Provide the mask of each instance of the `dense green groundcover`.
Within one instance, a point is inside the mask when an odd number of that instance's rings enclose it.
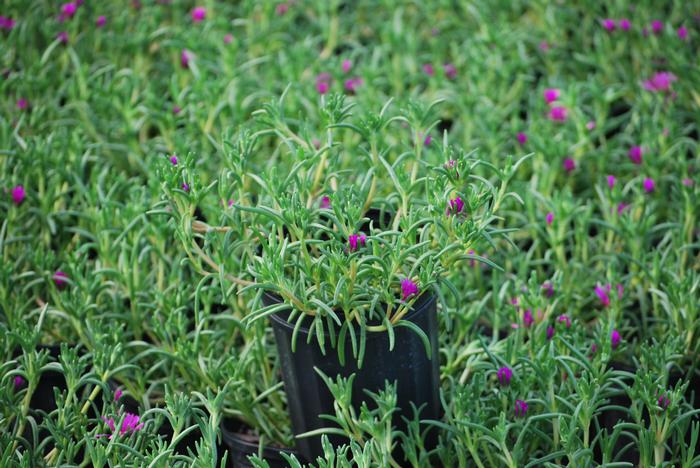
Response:
[[[225,463],[220,421],[242,421],[266,444],[290,446],[293,441],[275,343],[261,298],[263,286],[329,328],[337,311],[358,322],[376,297],[400,315],[406,300],[428,290],[438,297],[442,420],[427,423],[440,435],[436,447],[425,443],[416,419],[406,431],[395,430],[393,386],[376,395],[377,407],[353,413],[347,406],[347,381],[331,383],[338,400],[337,423],[348,436],[345,446],[331,447],[313,466],[612,466],[699,466],[699,451],[700,213],[700,3],[693,1],[412,1],[384,0],[192,1],[174,0],[93,1],[5,0],[0,13],[0,466],[218,466]],[[360,229],[367,208],[381,206],[395,216],[385,229]],[[59,382],[56,394],[45,390],[46,381]]]

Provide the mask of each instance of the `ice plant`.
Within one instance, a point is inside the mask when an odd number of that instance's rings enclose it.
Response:
[[[232,43],[234,38],[233,34],[229,33],[228,33],[224,36],[223,42],[227,45]]]
[[[56,36],[56,38],[60,43],[67,44],[69,40],[68,32],[64,31],[63,32],[59,32]]]
[[[570,173],[576,169],[576,161],[571,158],[566,158],[563,162],[563,166],[566,172]]]
[[[659,34],[663,29],[663,23],[659,20],[653,20],[651,24],[651,29],[654,34]]]
[[[323,209],[329,209],[330,207],[330,197],[328,196],[323,196],[321,199],[320,208]]]
[[[182,187],[182,188],[185,192],[189,192],[190,188],[188,184],[185,182],[183,182]]]
[[[677,77],[673,73],[667,72],[657,72],[649,79],[644,81],[643,84],[644,89],[654,92],[658,92],[667,91],[670,89],[671,83],[677,80]]]
[[[278,16],[282,16],[286,14],[289,10],[290,6],[287,2],[283,2],[283,3],[278,4],[275,9],[275,11]]]
[[[57,288],[61,289],[65,287],[67,285],[67,281],[66,281],[68,277],[66,273],[62,271],[58,270],[54,274],[52,278]]]
[[[643,151],[641,146],[632,146],[629,151],[628,154],[630,160],[635,164],[639,165],[642,163],[642,159]]]
[[[116,389],[114,396],[114,401],[117,402],[118,402],[121,397],[123,393],[121,389],[119,388]]]
[[[608,294],[611,288],[610,283],[604,287],[597,285],[594,289],[595,294],[596,294],[604,307],[608,307],[610,304],[610,299]]]
[[[549,111],[548,116],[550,120],[558,122],[562,122],[566,121],[568,112],[567,108],[562,106],[552,107]]]
[[[526,415],[528,408],[528,404],[524,401],[519,399],[515,401],[515,416],[518,417],[523,417]]]
[[[543,93],[544,99],[547,104],[551,104],[559,99],[559,98],[561,94],[560,90],[557,88],[546,88]]]
[[[112,417],[107,418],[102,415],[102,420],[105,422],[112,432],[112,434],[108,436],[111,440],[115,436],[123,436],[134,433],[142,429],[145,423],[140,422],[140,416],[127,412],[124,417],[118,432],[116,428],[115,419]],[[98,434],[97,438],[107,436],[107,434]]]
[[[664,410],[666,410],[670,404],[671,403],[669,398],[668,398],[666,393],[664,393],[658,397],[657,402],[658,406]]]
[[[619,332],[615,329],[611,332],[610,338],[611,342],[611,346],[613,350],[617,349],[617,348],[621,342],[621,336]]]
[[[616,177],[613,175],[608,175],[607,178],[607,183],[610,189],[612,190],[614,187],[616,183]]]
[[[546,297],[551,298],[554,294],[554,288],[551,282],[548,281],[542,284],[542,288]]]
[[[524,311],[523,319],[524,327],[529,328],[534,322],[534,317],[531,310],[529,309],[528,309]]]
[[[351,69],[352,67],[352,63],[349,59],[345,59],[342,61],[341,68],[344,73],[348,73]]]
[[[601,21],[603,28],[610,32],[615,30],[616,26],[616,24],[614,19],[606,18]]]
[[[178,164],[178,157],[177,159],[176,155],[172,155],[169,159],[172,165],[175,166]]]
[[[645,178],[643,182],[643,188],[646,193],[652,193],[655,189],[655,183],[653,179],[651,178]]]
[[[566,328],[570,328],[571,326],[571,320],[568,315],[564,314],[561,314],[557,319],[558,322],[564,324]]]
[[[185,69],[189,69],[189,66],[191,58],[191,54],[185,49],[184,48],[181,52],[180,57],[180,63],[182,68]]]
[[[433,64],[424,64],[422,67],[424,73],[431,77],[434,76],[434,69],[432,65]]]
[[[99,15],[96,21],[96,26],[99,28],[103,27],[106,23],[106,17],[103,15],[100,16]]]
[[[353,252],[357,251],[359,247],[364,247],[366,243],[366,236],[362,234],[353,234],[348,237],[348,248],[349,252]]]
[[[680,26],[677,31],[678,38],[684,41],[688,39],[688,31],[686,27],[684,26]]]
[[[192,9],[191,14],[191,15],[193,22],[198,23],[203,21],[206,17],[206,8],[202,6],[197,6]]]
[[[25,110],[28,106],[28,102],[25,98],[21,98],[17,100],[16,107],[20,110]]]
[[[424,146],[429,146],[432,141],[432,139],[431,135],[427,135],[424,140]]]
[[[69,2],[62,5],[61,10],[60,19],[62,20],[69,19],[73,17],[77,11],[78,5],[74,2]]]
[[[25,383],[25,379],[21,376],[20,377],[19,375],[14,377],[13,382],[15,391],[22,387]]]
[[[450,216],[459,214],[464,208],[464,203],[460,196],[458,196],[453,199],[448,200],[448,205],[446,209],[446,216]]]
[[[517,140],[520,145],[524,145],[527,142],[528,138],[526,134],[522,132],[518,132],[516,136]]]
[[[358,77],[355,77],[348,79],[344,82],[344,86],[345,90],[351,93],[355,93],[358,87],[360,87],[364,82],[362,78]]]
[[[623,18],[618,21],[618,25],[622,30],[627,31],[630,29],[631,24],[629,20]]]
[[[16,185],[11,191],[11,196],[13,201],[15,205],[19,206],[24,200],[26,197],[26,192],[23,186],[21,185]]]
[[[554,217],[554,213],[550,211],[550,212],[547,213],[545,218],[547,225],[551,225],[553,223]]]
[[[596,124],[595,121],[588,121],[586,124],[586,128],[589,130],[593,130],[596,128]]]
[[[498,369],[497,373],[497,377],[499,381],[502,386],[508,386],[510,383],[513,373],[511,369],[507,367],[502,367]]]
[[[405,302],[408,299],[417,295],[419,291],[417,284],[409,278],[406,278],[401,281],[401,288],[402,298]]]
[[[555,331],[554,327],[553,327],[550,325],[549,325],[546,330],[546,338],[547,340],[551,340],[553,338]]]
[[[457,71],[456,67],[452,64],[450,63],[446,63],[448,64],[444,64],[443,69],[446,77],[451,80],[455,79],[457,75]]]

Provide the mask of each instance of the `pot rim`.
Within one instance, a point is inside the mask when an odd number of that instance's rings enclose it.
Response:
[[[240,433],[227,426],[226,421],[234,421],[242,425],[246,424],[233,418],[222,418],[219,426],[222,434],[222,440],[226,446],[244,452],[258,453],[260,445],[243,439],[239,435]],[[284,459],[278,454],[285,453],[298,456],[299,454],[294,448],[284,447],[276,447],[272,445],[263,445],[262,450],[263,458],[274,458]]]

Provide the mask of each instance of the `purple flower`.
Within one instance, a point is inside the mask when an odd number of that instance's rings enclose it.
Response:
[[[185,49],[184,48],[181,52],[180,59],[180,63],[182,68],[185,69],[189,69],[189,64],[191,59],[191,55],[190,52]]]
[[[77,10],[78,7],[76,3],[72,2],[69,2],[62,5],[60,18],[63,19],[72,18],[75,14]]]
[[[623,203],[625,202],[620,202],[617,207],[617,212],[619,216],[623,211],[629,207],[629,204]]]
[[[677,80],[677,77],[673,73],[669,72],[657,72],[649,79],[644,81],[643,84],[644,89],[654,92],[667,91],[670,89],[671,83]]]
[[[65,287],[67,284],[67,279],[68,277],[66,273],[62,271],[58,270],[54,274],[52,278],[57,288],[61,289]]]
[[[11,196],[15,205],[19,206],[24,200],[26,197],[26,192],[23,186],[21,185],[16,185],[11,191]]]
[[[28,106],[28,101],[24,98],[19,98],[16,103],[16,107],[20,110],[25,110]]]
[[[172,165],[175,166],[178,164],[178,160],[176,156],[177,155],[172,155],[169,159]]]
[[[418,294],[419,290],[417,285],[410,278],[406,278],[401,281],[402,298],[404,301]]]
[[[342,62],[341,67],[343,72],[346,73],[347,73],[351,70],[352,66],[352,62],[348,59],[344,59]]]
[[[424,73],[431,77],[434,76],[434,69],[432,65],[433,64],[424,64],[422,67]]]
[[[566,314],[562,314],[557,318],[557,322],[562,323],[564,324],[567,329],[571,327],[571,319]]]
[[[576,169],[576,161],[570,158],[566,158],[563,162],[563,166],[566,172],[570,173]]]
[[[462,211],[464,207],[464,203],[459,195],[455,198],[448,201],[448,205],[446,209],[446,216],[457,215]]]
[[[527,142],[528,138],[526,134],[522,132],[518,132],[516,136],[517,140],[520,145],[524,145]]]
[[[607,284],[606,286],[601,286],[597,285],[594,289],[595,294],[596,294],[604,307],[608,307],[610,304],[610,299],[608,294],[611,289],[611,285]]]
[[[653,20],[651,24],[651,29],[654,34],[657,34],[661,32],[663,28],[663,23],[659,20]]]
[[[542,284],[542,288],[546,297],[551,298],[554,294],[554,289],[552,283],[551,283],[547,281],[548,282],[546,282]]]
[[[424,146],[429,146],[432,140],[432,139],[431,135],[427,135],[424,140]]]
[[[595,121],[590,121],[586,123],[586,127],[588,130],[592,130],[596,128],[596,124]]]
[[[330,197],[328,196],[323,196],[321,199],[320,208],[323,209],[329,209],[330,207]]]
[[[515,416],[518,417],[524,417],[526,414],[528,409],[528,405],[525,401],[521,400],[516,400],[515,403]]]
[[[614,329],[611,333],[610,337],[611,341],[611,346],[614,351],[615,348],[616,350],[619,345],[621,341],[621,337],[620,333],[616,330]]]
[[[611,19],[607,18],[609,19],[602,19],[601,23],[605,30],[610,31],[610,32],[615,30],[616,26],[615,20]]]
[[[642,163],[642,159],[643,151],[641,146],[632,146],[628,152],[629,158],[633,163],[639,165]]]
[[[178,114],[181,112],[181,108],[179,106],[175,105],[172,110],[173,114],[177,115]]]
[[[525,327],[528,328],[534,323],[534,318],[532,313],[530,309],[528,309],[524,311],[523,322]]]
[[[618,25],[622,30],[627,31],[630,29],[631,24],[629,20],[627,19],[621,19],[618,21]]]
[[[444,64],[443,69],[446,77],[451,80],[455,79],[457,75],[457,71],[456,67],[452,64],[450,63],[446,63],[448,64]]]
[[[275,11],[278,16],[282,16],[286,14],[289,10],[290,5],[288,3],[284,2],[277,5]]]
[[[562,122],[566,121],[568,112],[567,108],[562,106],[557,106],[551,108],[548,114],[550,120],[558,122]]]
[[[546,332],[546,338],[547,340],[551,340],[553,338],[555,331],[554,327],[552,327],[551,325],[547,327]]]
[[[102,15],[98,17],[96,21],[96,26],[99,28],[103,27],[106,23],[106,17],[103,15]]]
[[[682,180],[682,184],[687,187],[691,187],[693,184],[693,180],[689,178],[683,178]]]
[[[548,212],[545,218],[547,225],[551,225],[552,224],[554,219],[554,215],[553,212]]]
[[[121,389],[119,387],[115,392],[114,397],[114,401],[117,402],[121,397],[123,393]]]
[[[366,236],[361,234],[353,234],[348,237],[348,248],[349,252],[353,252],[357,251],[359,247],[364,247],[366,243]]]
[[[63,31],[64,32],[59,32],[56,36],[56,38],[60,43],[67,44],[69,40],[69,37],[67,32]]]
[[[608,175],[607,178],[607,183],[609,187],[612,190],[614,188],[616,181],[616,177],[613,175]]]
[[[513,373],[511,369],[507,367],[502,367],[498,369],[497,373],[497,377],[499,381],[502,386],[508,386],[510,383]]]
[[[549,50],[550,46],[547,41],[541,41],[538,46],[539,47],[541,51],[546,52]]]
[[[231,44],[233,41],[234,37],[231,33],[227,33],[224,37],[224,39],[223,40],[225,45]]]
[[[655,183],[653,179],[649,178],[645,178],[643,182],[643,187],[645,192],[650,193],[654,191],[655,189]]]
[[[364,82],[362,78],[360,77],[354,77],[349,79],[348,79],[344,82],[344,86],[345,90],[349,92],[354,94],[356,92],[357,88],[361,86]]]
[[[544,99],[547,104],[551,104],[556,101],[557,101],[561,94],[560,90],[557,88],[546,88],[543,93]]]
[[[25,379],[21,376],[17,375],[19,376],[15,376],[13,382],[15,391],[20,389],[25,383]]]
[[[688,31],[686,27],[684,26],[680,26],[677,31],[678,38],[685,41],[688,37]]]
[[[206,17],[206,11],[205,7],[201,6],[197,6],[192,9],[191,14],[191,15],[193,22],[198,23],[203,21]]]
[[[113,433],[108,437],[111,439],[116,435],[123,436],[130,433],[133,433],[142,429],[144,425],[140,420],[140,416],[127,412],[125,415],[118,433],[116,431],[115,421],[113,417],[106,418],[102,415],[102,419],[108,426]],[[103,437],[107,434],[100,434],[96,437]]]
[[[662,395],[658,397],[657,403],[659,407],[660,407],[664,410],[666,410],[670,404],[671,403],[669,398],[667,397],[666,393],[663,393]]]
[[[182,187],[182,188],[185,192],[189,192],[190,190],[190,186],[185,182],[183,182]]]

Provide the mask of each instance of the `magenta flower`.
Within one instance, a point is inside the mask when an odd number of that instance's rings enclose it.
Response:
[[[608,175],[607,178],[607,183],[610,189],[613,189],[615,185],[616,181],[616,177],[612,175]]]
[[[178,160],[176,156],[177,155],[172,155],[169,159],[172,165],[175,166],[178,164]]]
[[[522,132],[518,132],[516,136],[517,140],[520,145],[524,145],[527,142],[528,138],[526,134]]]
[[[193,22],[198,23],[203,21],[206,17],[206,11],[205,7],[201,6],[197,6],[192,9],[191,14],[191,15]]]
[[[457,75],[457,71],[456,67],[452,64],[450,63],[446,63],[448,64],[444,64],[443,69],[446,77],[451,80],[455,79]]]
[[[65,287],[67,284],[67,279],[68,277],[66,273],[62,271],[58,270],[54,274],[52,278],[57,288],[61,289]]]
[[[190,190],[190,186],[185,182],[183,182],[182,187],[182,188],[185,192],[189,192]]]
[[[653,179],[649,178],[645,178],[643,182],[643,187],[645,192],[650,193],[654,191],[655,189],[655,183]]]
[[[595,121],[590,121],[586,123],[586,127],[588,130],[592,130],[596,128],[596,124]]]
[[[190,52],[185,49],[184,48],[181,52],[180,59],[180,63],[182,68],[185,69],[189,69],[190,59],[191,61],[191,56]]]
[[[283,16],[284,15],[288,12],[290,7],[288,3],[284,2],[277,5],[275,10],[277,15],[279,16]]]
[[[16,107],[20,110],[25,110],[28,106],[28,101],[24,98],[19,98],[16,103]]]
[[[139,416],[127,412],[125,415],[118,433],[116,431],[115,421],[113,417],[108,418],[102,417],[102,419],[108,426],[113,433],[109,437],[111,440],[115,435],[122,436],[127,434],[136,432],[142,429],[144,425],[140,420]],[[100,434],[98,437],[106,436],[106,434]]]
[[[431,134],[430,136],[429,134],[425,137],[424,142],[424,146],[429,146],[432,140]]]
[[[525,327],[528,328],[534,323],[534,317],[530,309],[524,310],[523,321]]]
[[[553,338],[555,331],[554,327],[553,327],[550,325],[549,325],[546,330],[546,338],[547,340],[551,340]]]
[[[63,31],[64,32],[59,32],[56,36],[56,38],[60,43],[67,44],[69,40],[69,37],[67,32]]]
[[[175,105],[174,107],[173,105],[172,113],[176,115],[180,113],[182,109],[179,106]]]
[[[611,285],[607,283],[607,285],[603,287],[597,285],[594,289],[595,294],[596,294],[604,307],[609,307],[610,303],[609,293],[611,289]]]
[[[361,234],[353,234],[348,237],[348,248],[349,252],[353,252],[357,251],[359,247],[364,247],[366,243],[366,236]]]
[[[561,314],[557,319],[557,320],[559,323],[563,323],[567,329],[571,327],[571,319],[565,314]]]
[[[678,38],[685,41],[688,37],[688,31],[686,27],[684,26],[680,26],[677,31]]]
[[[96,21],[96,26],[99,28],[103,27],[106,23],[106,17],[103,15],[102,15],[98,17]]]
[[[121,389],[119,388],[115,391],[114,400],[116,403],[121,397],[123,393]]]
[[[642,159],[643,151],[641,146],[632,146],[628,152],[629,158],[634,164],[639,165],[642,163]]]
[[[11,196],[15,205],[18,206],[23,202],[26,197],[26,192],[23,186],[21,185],[16,185],[11,191]]]
[[[660,33],[663,29],[663,23],[659,20],[653,20],[651,24],[651,29],[654,34],[656,34]]]
[[[562,106],[558,106],[551,108],[548,114],[549,119],[553,121],[562,122],[566,121],[568,112],[567,108]]]
[[[557,88],[546,88],[543,93],[544,99],[547,104],[551,104],[559,99],[559,98],[561,94],[560,90]]]
[[[563,162],[563,166],[566,172],[570,173],[576,169],[576,161],[570,158],[566,158]]]
[[[419,291],[418,285],[409,278],[406,278],[401,281],[402,298],[404,301],[410,298],[417,295]]]
[[[347,79],[344,83],[344,88],[349,92],[354,94],[356,92],[357,88],[361,86],[364,82],[362,78],[358,77],[352,77],[354,78]]]
[[[607,18],[609,19],[602,19],[601,23],[605,30],[610,31],[610,32],[615,30],[616,26],[615,20],[611,19]]]
[[[330,197],[328,196],[323,196],[321,200],[320,207],[322,209],[329,209],[330,207]]]
[[[550,46],[548,42],[546,41],[541,41],[538,46],[540,50],[546,53],[549,50]]]
[[[422,67],[423,72],[429,76],[434,76],[434,69],[432,65],[433,64],[424,64]]]
[[[677,80],[677,77],[673,73],[669,72],[657,72],[649,79],[644,81],[643,84],[644,89],[654,92],[668,91],[670,89],[671,83]]]
[[[683,185],[687,187],[691,187],[693,184],[693,180],[689,178],[683,178],[681,182],[682,182]]]
[[[524,417],[526,414],[528,409],[528,405],[525,401],[521,400],[516,400],[515,403],[515,416],[518,417]]]
[[[507,367],[502,367],[498,369],[497,373],[497,377],[499,381],[502,386],[508,386],[510,383],[513,373],[511,369]]]
[[[11,31],[14,27],[16,23],[17,22],[13,19],[8,17],[4,17],[0,16],[0,29],[6,29],[7,31]]]
[[[617,348],[621,342],[621,337],[620,333],[616,330],[614,329],[611,333],[610,337],[611,339],[611,346],[613,350]]]
[[[25,379],[21,376],[20,377],[19,375],[14,377],[13,382],[15,391],[20,389],[25,383]]]
[[[553,212],[548,212],[545,218],[547,225],[551,225],[552,224],[554,219],[554,215]]]
[[[622,30],[627,31],[630,29],[631,24],[629,20],[627,19],[621,19],[618,21],[618,25]]]
[[[623,211],[629,207],[629,204],[623,203],[625,202],[620,202],[617,207],[617,212],[619,216]]]
[[[659,397],[657,401],[658,406],[662,408],[664,410],[666,410],[670,404],[671,403],[669,398],[667,397],[666,393],[665,393],[660,396]]]
[[[446,216],[450,216],[459,214],[464,208],[464,203],[460,196],[455,197],[455,198],[448,201],[448,205],[446,209]]]
[[[223,40],[225,45],[231,44],[233,41],[234,37],[231,33],[227,33],[224,37],[224,39]]]
[[[346,73],[347,73],[351,70],[352,66],[352,62],[348,59],[344,59],[342,62],[341,67],[343,72]]]
[[[552,297],[554,293],[554,289],[552,283],[548,282],[543,283],[541,287],[544,291],[545,296],[549,298],[551,298]]]
[[[60,19],[62,20],[72,18],[75,14],[77,10],[78,6],[75,2],[69,2],[62,5]]]

